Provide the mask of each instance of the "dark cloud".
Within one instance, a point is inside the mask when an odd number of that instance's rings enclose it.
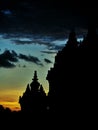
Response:
[[[4,57],[2,58],[12,62],[17,62],[18,61],[16,52],[15,51],[11,51],[11,52],[8,50],[6,50],[2,55],[1,53],[1,57]]]
[[[15,64],[12,63],[6,60],[2,60],[0,63],[0,67],[8,68],[12,68],[15,67]],[[0,59],[1,61],[1,57]]]
[[[62,49],[64,46],[65,45],[54,45],[48,48],[50,50],[54,50],[58,51]]]
[[[1,10],[1,14],[2,12],[3,14],[8,16],[12,15],[12,12],[9,10]]]
[[[23,54],[19,54],[18,58],[19,56],[19,58],[28,62],[32,62],[38,65],[44,66],[43,65],[40,60],[36,57],[34,56],[29,56],[31,55],[28,56]]]
[[[5,33],[17,33],[21,32],[24,34],[36,34],[51,35],[57,38],[65,37],[66,33],[72,28],[78,28],[87,29],[88,23],[93,21],[96,25],[98,22],[98,8],[94,6],[93,1],[90,7],[90,3],[92,2],[83,2],[83,0],[76,1],[76,0],[73,1],[67,0],[63,2],[62,0],[61,1],[41,0],[18,0],[0,0],[0,32]],[[82,31],[81,29],[78,31]],[[9,17],[7,16],[12,15]]]
[[[31,43],[35,44],[34,43],[36,44],[48,46],[47,47],[48,50],[53,50],[57,51],[61,50],[64,46],[64,44],[57,45],[55,42],[54,44],[52,39],[50,42],[48,42],[40,40],[36,40]],[[59,40],[59,42],[60,42],[60,41]],[[52,53],[52,52],[51,51],[51,53]],[[54,52],[53,51],[53,53],[54,53]]]
[[[44,36],[43,39],[35,39],[29,40],[31,39],[25,40],[18,40],[20,39],[16,40],[13,40],[14,43],[18,45],[30,44],[34,44],[43,45],[50,47],[52,46],[51,42],[50,41],[49,43],[47,38],[47,42],[45,41],[44,40]]]
[[[45,57],[44,61],[49,64],[53,62],[52,61],[46,58]]]
[[[1,54],[0,55],[0,67],[9,68],[11,68],[16,67],[15,63],[19,62],[19,59],[26,60],[24,61],[35,63],[37,65],[43,66],[43,65],[40,60],[36,57],[34,56],[29,56],[31,55],[28,56],[23,54],[19,54],[19,56],[13,49],[12,51],[6,50]],[[26,66],[27,65],[23,65],[24,69]],[[21,67],[20,63],[19,66],[20,67]]]
[[[58,52],[56,51],[40,51],[40,52],[48,54],[56,54]]]
[[[50,47],[52,46],[51,42],[48,42],[48,38],[46,43],[46,41],[44,41],[44,36],[43,39],[36,39],[32,41],[34,44],[44,45]]]
[[[12,40],[12,43],[14,43],[18,45],[33,44],[43,45],[46,46],[47,49],[50,50],[58,51],[62,49],[64,46],[64,44],[59,43],[59,45],[58,45],[55,40],[58,40],[52,37],[44,36],[38,36],[40,35],[36,36],[35,35],[32,39],[32,35],[29,35],[29,37],[18,37],[16,38],[14,34],[14,37],[10,40]],[[60,42],[60,40],[66,40],[64,39],[59,39],[57,42]],[[7,35],[8,39],[10,36],[11,35]],[[3,37],[4,39],[6,35],[4,35]],[[51,52],[47,51],[50,53],[53,53]],[[46,51],[45,53],[47,53]]]
[[[59,51],[62,50],[65,45],[64,44],[58,45],[57,45],[53,43],[52,43],[48,46],[47,47],[48,51],[46,50],[41,51],[39,52],[50,54],[55,54]]]
[[[15,52],[13,51],[9,52],[11,51],[7,50],[5,51],[3,52],[5,53],[0,54],[0,67],[11,68],[15,67],[15,64],[13,63],[18,62],[18,59]]]
[[[44,36],[43,39],[36,39],[29,41],[30,40],[26,41],[21,40],[23,41],[19,40],[12,40],[18,45],[22,44],[20,45],[28,44],[32,44],[45,45],[46,46],[48,50],[54,50],[58,51],[62,49],[64,47],[64,43],[63,45],[55,45],[57,44],[53,43],[53,39],[52,41],[51,38],[49,43],[47,38],[47,42],[45,41],[44,40]],[[41,51],[44,53],[54,53],[56,52],[51,52],[47,51],[49,52]]]
[[[20,41],[19,38],[23,37],[24,38],[29,38],[34,37],[30,34],[26,34],[22,32],[14,32],[10,33],[6,32],[2,34],[1,32],[1,36],[5,39],[13,39],[15,40],[12,40],[17,42],[17,40],[14,39],[17,39]]]
[[[13,49],[12,51],[12,55],[13,53],[14,57],[18,57],[18,55]]]
[[[32,41],[26,41],[16,40],[12,40],[16,43],[14,44],[21,45],[28,44],[32,44]]]

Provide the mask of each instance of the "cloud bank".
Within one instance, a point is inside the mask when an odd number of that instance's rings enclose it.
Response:
[[[19,59],[23,60],[27,62],[35,63],[37,65],[43,66],[43,65],[39,59],[39,58],[34,56],[21,54],[22,53],[18,54],[13,50],[12,51],[6,50],[1,54],[0,55],[0,67],[8,68],[12,68],[16,67],[16,64],[15,63],[19,62]],[[25,65],[22,67],[27,67]]]

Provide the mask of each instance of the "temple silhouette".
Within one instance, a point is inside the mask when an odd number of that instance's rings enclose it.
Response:
[[[96,78],[98,66],[97,60],[98,50],[98,37],[96,29],[94,26],[89,26],[87,34],[81,42],[77,41],[77,39],[76,34],[74,30],[70,31],[69,38],[63,49],[59,51],[55,57],[55,59],[54,66],[48,70],[46,80],[48,80],[49,84],[49,91],[47,96],[42,86],[38,81],[37,75],[37,71],[34,72],[34,77],[32,83],[27,85],[26,91],[24,92],[22,98],[20,95],[19,102],[21,107],[21,111],[28,112],[41,112],[45,111],[55,113],[66,113],[66,116],[70,117],[81,116],[90,116],[92,113],[93,107],[95,107],[97,96],[96,89],[97,91],[97,78]]]
[[[21,107],[21,111],[24,112],[32,112],[30,113],[34,112],[32,113],[38,112],[36,113],[43,111],[45,111],[46,106],[45,103],[46,105],[45,99],[46,101],[46,94],[44,90],[42,85],[38,82],[37,73],[37,71],[35,71],[34,74],[34,76],[32,80],[34,80],[30,83],[32,84],[28,84],[26,89],[21,98],[21,95],[19,98],[19,102]]]

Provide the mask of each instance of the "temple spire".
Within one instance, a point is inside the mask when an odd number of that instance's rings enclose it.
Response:
[[[77,48],[78,46],[78,42],[76,36],[76,32],[75,34],[74,28],[69,35],[69,38],[66,45],[66,48]]]
[[[31,91],[36,91],[34,90],[38,91],[39,89],[40,83],[38,81],[37,75],[37,71],[35,69],[34,74],[34,76],[32,80],[33,80],[30,85],[31,87]]]
[[[35,81],[37,81],[38,80],[37,75],[37,71],[34,71],[34,76],[32,80]]]

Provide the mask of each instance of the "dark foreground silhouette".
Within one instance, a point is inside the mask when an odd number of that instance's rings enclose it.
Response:
[[[38,81],[37,75],[37,71],[34,72],[34,76],[33,80],[30,85],[28,83],[26,90],[23,94],[23,95],[19,97],[19,102],[21,107],[21,111],[17,112],[12,112],[8,110],[2,111],[0,109],[0,114],[3,113],[6,115],[9,115],[6,119],[11,117],[11,119],[15,119],[15,122],[21,123],[19,122],[23,121],[23,122],[28,124],[33,127],[33,125],[39,122],[41,122],[42,127],[45,122],[48,126],[54,124],[56,125],[54,126],[59,126],[60,122],[64,121],[61,126],[76,128],[76,127],[83,128],[93,127],[94,128],[96,121],[96,117],[97,105],[98,101],[97,99],[98,91],[97,93],[98,82],[97,78],[98,64],[98,37],[95,26],[90,26],[90,28],[88,28],[88,32],[86,36],[84,37],[83,41],[79,42],[77,40],[75,32],[72,29],[72,31],[69,35],[69,39],[67,43],[64,48],[60,51],[59,50],[56,56],[55,55],[55,60],[54,67],[49,69],[46,79],[48,80],[49,84],[49,92],[47,96],[42,86]],[[16,118],[18,118],[17,122]]]

